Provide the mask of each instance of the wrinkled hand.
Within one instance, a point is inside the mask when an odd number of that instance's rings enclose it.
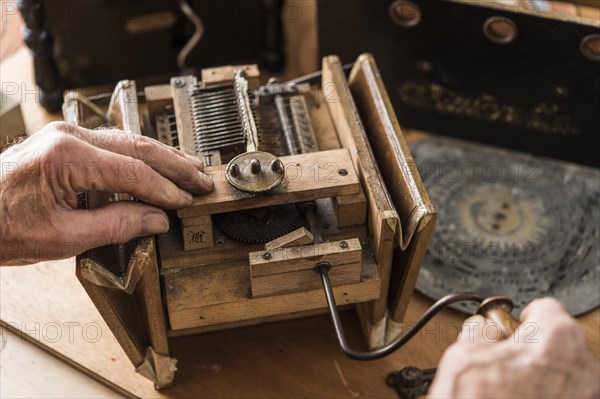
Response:
[[[465,322],[458,342],[449,347],[443,356],[428,396],[432,398],[511,398],[597,398],[600,394],[600,364],[587,348],[583,331],[579,324],[571,318],[560,303],[550,297],[532,301],[521,313],[521,325],[514,335],[501,341],[498,328],[488,323],[480,316],[474,316]]]
[[[203,194],[213,190],[212,180],[201,172],[203,162],[152,139],[116,130],[90,130],[60,122],[50,124],[21,143],[13,146],[0,155],[0,265],[17,265],[68,257],[102,245],[125,242],[139,236],[163,233],[169,230],[168,218],[162,209],[180,209],[192,204],[192,194]],[[77,192],[95,190],[117,193],[128,193],[140,201],[120,201],[98,209],[88,210],[77,210]]]

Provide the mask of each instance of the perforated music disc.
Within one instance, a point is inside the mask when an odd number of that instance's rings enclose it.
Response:
[[[438,215],[438,221],[416,287],[419,291],[432,298],[437,299],[449,293],[461,291],[475,291],[487,296],[502,295],[513,298],[516,314],[535,297],[553,296],[559,299],[572,315],[578,315],[600,305],[600,170],[452,139],[435,137],[420,141],[412,146],[412,153]],[[458,304],[455,308],[467,312],[473,312],[471,304]]]

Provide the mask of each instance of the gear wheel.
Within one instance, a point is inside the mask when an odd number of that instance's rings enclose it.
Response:
[[[213,216],[213,221],[222,232],[228,237],[241,242],[250,243],[266,243],[290,232],[300,227],[302,223],[296,204],[285,204],[276,206],[219,214]]]

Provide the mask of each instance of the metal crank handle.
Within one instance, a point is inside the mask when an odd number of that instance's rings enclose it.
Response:
[[[450,294],[442,298],[433,304],[408,331],[385,346],[376,350],[368,352],[360,352],[352,350],[348,345],[343,329],[329,275],[331,267],[328,263],[322,262],[315,267],[315,271],[320,274],[326,300],[332,320],[339,345],[343,352],[352,359],[363,361],[368,361],[382,358],[398,350],[420,331],[428,321],[444,308],[455,303],[465,301],[472,301],[480,303],[475,314],[481,315],[488,320],[498,324],[504,337],[508,337],[513,334],[520,322],[512,316],[513,302],[509,298],[497,296],[485,298],[478,293],[466,292]]]
[[[519,326],[520,321],[514,317],[511,313],[514,307],[512,300],[507,297],[499,296],[495,296],[493,297],[489,297],[481,302],[475,314],[483,316],[485,319],[498,325],[503,335],[503,338],[507,338],[511,336]]]

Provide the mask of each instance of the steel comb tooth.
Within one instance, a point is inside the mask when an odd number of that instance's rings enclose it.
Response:
[[[165,110],[164,112],[160,112],[156,114],[156,124],[158,136],[159,141],[163,142],[163,143],[176,148],[179,149],[179,142],[177,132],[177,128],[175,120],[175,116],[173,113],[169,113],[169,111],[173,112],[172,108],[171,110]]]
[[[200,153],[204,153],[217,150],[224,150],[244,143],[244,137],[242,133],[240,117],[237,108],[235,100],[235,94],[231,85],[224,85],[215,87],[203,88],[197,87],[190,92],[190,103],[192,124],[194,129],[194,140],[196,149]]]
[[[198,153],[209,153],[213,151],[231,152],[241,149],[246,143],[244,132],[245,121],[241,116],[245,113],[241,109],[234,83],[208,87],[196,86],[190,90],[189,99],[195,146]],[[277,107],[272,104],[259,104],[252,93],[247,93],[250,101],[250,113],[246,113],[246,118],[252,117],[255,122],[259,148],[278,156],[289,154],[289,139],[284,139],[283,131],[287,133],[293,141],[294,147],[300,148],[305,152],[311,152],[316,147],[309,114],[306,105],[302,96],[293,96],[281,98]],[[175,117],[168,121],[175,124]]]

